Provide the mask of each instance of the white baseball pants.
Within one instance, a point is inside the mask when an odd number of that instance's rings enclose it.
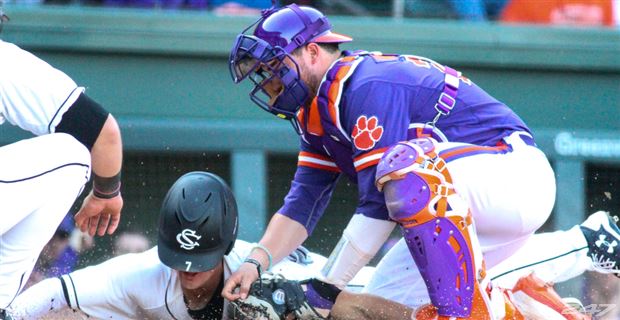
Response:
[[[63,218],[68,212],[90,177],[90,154],[87,148],[70,135],[62,133],[54,133],[20,141],[15,143],[0,147],[0,308],[6,308],[20,291],[27,280],[42,249],[52,236]]]
[[[544,153],[538,149],[528,144],[516,133],[504,139],[512,148],[512,152],[502,153],[476,153],[449,161],[448,166],[456,191],[468,201],[476,226],[478,237],[489,274],[493,278],[493,267],[505,261],[509,264],[527,263],[507,259],[523,248],[532,238],[534,233],[549,217],[553,207],[556,191],[554,174]],[[409,252],[406,243],[401,239],[378,264],[376,272],[364,291],[414,307],[430,302],[426,287]],[[554,237],[563,242],[563,246],[586,244],[583,237],[570,237],[557,233]],[[541,245],[540,241],[531,241],[532,245],[538,243],[539,255],[550,255],[562,252],[562,248],[550,245]],[[458,143],[439,143],[438,151],[456,148],[465,145]],[[574,264],[567,263],[561,268],[573,268]],[[508,267],[504,262],[502,270],[511,270],[512,266]]]

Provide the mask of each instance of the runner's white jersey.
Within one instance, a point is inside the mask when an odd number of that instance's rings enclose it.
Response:
[[[13,302],[12,308],[16,319],[28,319],[39,318],[50,310],[57,310],[66,307],[67,302],[72,309],[80,310],[91,318],[104,319],[191,319],[184,302],[180,282],[175,271],[162,264],[158,258],[157,246],[145,252],[137,254],[128,254],[113,258],[101,264],[85,268],[63,276],[65,286],[61,289],[60,279],[55,278],[46,280],[28,289]],[[302,280],[317,276],[327,258],[310,252],[312,263],[302,264],[286,259],[274,266],[271,271],[282,274],[288,279]],[[225,257],[224,270],[225,280],[239,267],[254,245],[238,239],[233,250]],[[226,316],[228,305],[225,299],[223,319],[228,319]]]
[[[0,125],[7,120],[12,124],[38,135],[53,133],[63,115],[76,100],[80,94],[84,91],[84,87],[78,87],[76,83],[64,73],[28,52],[11,43],[0,40]]]

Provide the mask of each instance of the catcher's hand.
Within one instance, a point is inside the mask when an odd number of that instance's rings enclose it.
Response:
[[[299,282],[285,279],[282,275],[276,274],[264,273],[261,278],[252,284],[247,298],[243,300],[239,299],[231,302],[231,318],[238,320],[248,320],[252,319],[269,320],[297,319],[306,320],[324,319],[308,304],[303,290]]]

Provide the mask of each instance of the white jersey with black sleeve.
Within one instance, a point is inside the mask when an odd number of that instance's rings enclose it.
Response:
[[[71,78],[61,71],[53,67],[41,59],[11,43],[0,40],[0,124],[6,121],[36,135],[41,135],[55,132],[55,128],[61,120],[62,116],[84,91],[84,87],[79,87]]]
[[[65,319],[70,316],[79,319],[85,317],[100,319],[192,319],[185,304],[179,279],[176,272],[161,263],[157,254],[157,246],[145,252],[137,254],[128,254],[113,258],[101,264],[85,268],[57,278],[46,279],[23,292],[12,305],[13,317],[19,319],[33,319],[43,317]],[[282,274],[289,279],[302,280],[317,276],[326,260],[323,256],[310,253],[310,258],[304,263],[294,262],[289,259],[285,259],[273,267],[272,272]],[[233,249],[224,259],[224,279],[228,278],[232,271],[237,270],[254,245],[238,239]],[[222,319],[226,319],[228,305],[225,299]]]

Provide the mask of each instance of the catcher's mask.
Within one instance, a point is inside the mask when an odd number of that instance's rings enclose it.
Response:
[[[160,213],[158,244],[158,254],[162,263],[175,270],[190,272],[203,272],[215,268],[222,260],[223,256],[229,253],[234,245],[237,236],[238,222],[238,215],[236,201],[230,188],[219,176],[210,173],[197,171],[185,174],[176,181],[165,196]]]
[[[273,8],[262,11],[261,18],[251,25],[238,35],[231,51],[229,61],[229,69],[234,82],[238,83],[248,77],[256,85],[249,95],[252,101],[265,110],[281,118],[291,121],[296,131],[300,133],[299,124],[296,115],[302,105],[306,102],[310,95],[307,87],[300,77],[300,68],[291,54],[294,50],[312,42],[317,43],[337,43],[350,42],[352,38],[331,32],[331,25],[325,16],[319,11],[313,8],[293,4],[280,8]],[[245,33],[256,24],[252,36]]]

